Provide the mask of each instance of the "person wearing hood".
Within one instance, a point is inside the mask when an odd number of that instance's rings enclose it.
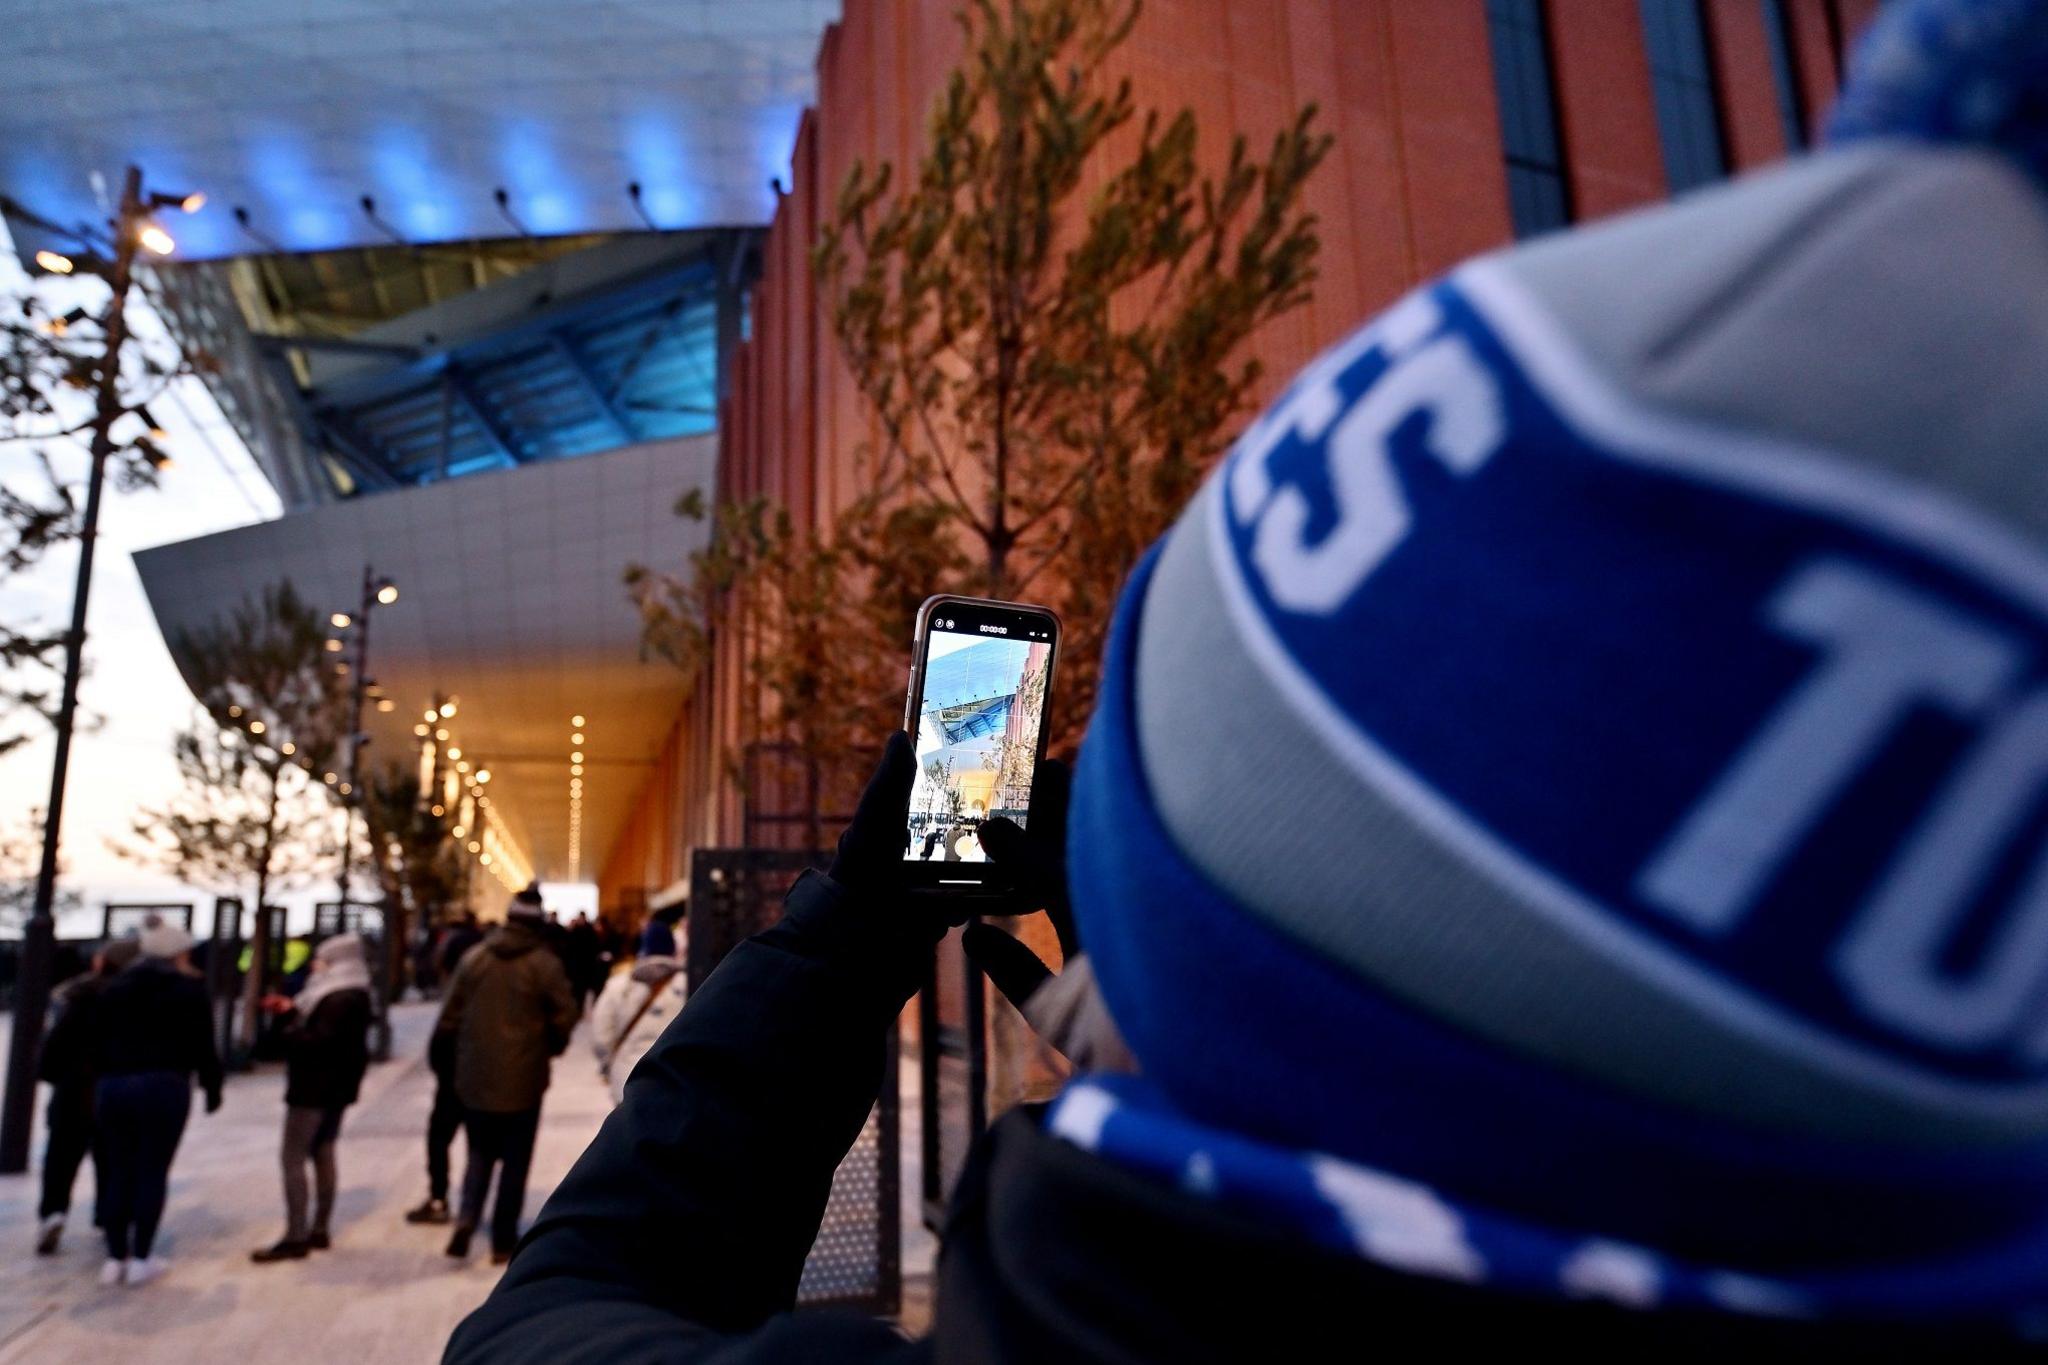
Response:
[[[37,1253],[48,1256],[57,1252],[68,1216],[75,1177],[93,1142],[93,1104],[96,1079],[94,1047],[97,999],[116,975],[137,960],[140,948],[132,936],[109,940],[93,958],[90,971],[65,983],[55,995],[55,1018],[43,1041],[37,1077],[51,1086],[47,1110],[48,1137],[44,1163]]]
[[[223,1076],[213,1036],[213,1021],[204,985],[189,968],[190,935],[177,925],[155,920],[138,933],[139,960],[118,974],[99,995],[94,1013],[95,1103],[94,1162],[99,1193],[98,1210],[109,1253],[101,1273],[102,1284],[140,1286],[162,1275],[168,1266],[154,1246],[167,1198],[169,1173],[189,1114],[194,1077],[203,1091],[208,1115],[221,1107]]]
[[[2048,828],[2048,460],[2048,0],[1904,0],[1880,11],[1853,64],[1826,150],[1656,208],[1496,252],[1422,288],[1312,362],[1243,437],[1123,588],[1066,807],[1053,763],[1038,770],[1028,829],[989,842],[1048,910],[1069,899],[1089,971],[1137,1071],[1084,1070],[1048,1105],[1011,1108],[980,1137],[952,1196],[925,1339],[910,1343],[880,1323],[790,1311],[835,1171],[869,1112],[898,1010],[923,978],[942,922],[901,891],[901,825],[916,763],[897,732],[828,872],[797,881],[780,922],[730,952],[634,1072],[622,1103],[550,1199],[498,1287],[451,1339],[447,1361],[1172,1361],[1309,1359],[2039,1361],[2048,1332]],[[998,987],[1036,999],[1047,972],[979,934]]]
[[[281,1037],[287,1066],[286,1112],[281,1148],[287,1222],[283,1238],[250,1254],[258,1264],[305,1258],[310,1251],[328,1249],[337,1183],[335,1148],[345,1109],[356,1100],[368,1060],[368,1032],[372,1019],[372,985],[362,938],[349,932],[324,940],[312,954],[309,980],[296,997],[268,996],[264,1007],[282,1019]],[[314,1167],[315,1203],[308,1221],[307,1165]]]
[[[669,1021],[679,1013],[686,999],[687,977],[682,960],[672,951],[668,953],[644,952],[628,966],[611,974],[592,1010],[590,1041],[615,1106],[622,1100],[625,1083],[640,1058],[652,1047]]]
[[[446,1254],[463,1259],[481,1222],[494,1168],[499,1178],[490,1229],[493,1261],[507,1262],[518,1239],[527,1176],[552,1060],[566,1048],[581,1011],[560,956],[548,948],[546,917],[537,885],[531,885],[514,897],[506,920],[462,960],[449,987],[437,1025],[437,1034],[453,1036],[455,1091],[463,1108],[468,1154],[457,1217]]]

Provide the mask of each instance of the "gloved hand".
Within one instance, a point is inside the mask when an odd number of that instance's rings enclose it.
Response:
[[[1062,952],[1063,970],[1056,976],[1032,950],[998,926],[979,921],[967,927],[962,946],[1046,1042],[1081,1070],[1137,1071],[1137,1065],[1111,1019],[1075,933],[1066,873],[1066,832],[1072,773],[1064,762],[1042,761],[1035,777],[1028,830],[1001,816],[986,822],[981,839],[992,861],[1011,870],[1018,883],[1016,914],[1044,911],[1053,925]]]
[[[911,788],[918,768],[910,736],[899,730],[889,734],[877,767],[861,797],[852,820],[841,835],[828,874],[846,892],[862,898],[890,897],[901,891],[906,883],[903,848]]]
[[[1078,953],[1067,886],[1065,836],[1071,788],[1071,768],[1055,759],[1040,762],[1034,778],[1028,830],[1006,817],[991,818],[982,827],[981,841],[991,861],[1016,879],[1015,907],[1010,913],[1021,916],[1043,910],[1053,925],[1065,961]],[[996,925],[978,922],[967,927],[962,946],[1019,1010],[1054,975],[1030,949]]]
[[[768,936],[778,938],[785,930],[797,936],[788,945],[810,954],[859,958],[907,1000],[929,966],[931,950],[947,928],[942,904],[932,900],[917,901],[905,894],[907,876],[901,854],[911,788],[918,766],[909,736],[897,731],[887,738],[880,761],[839,843],[828,873],[822,878],[811,872],[794,885],[785,901],[785,918]]]
[[[216,1089],[206,1091],[204,1105],[205,1113],[209,1115],[216,1113],[221,1107],[223,1101],[221,1091]]]

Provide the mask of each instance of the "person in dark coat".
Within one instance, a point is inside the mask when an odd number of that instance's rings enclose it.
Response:
[[[468,1156],[456,1224],[446,1251],[451,1257],[464,1258],[482,1218],[495,1167],[499,1176],[491,1226],[492,1256],[498,1264],[509,1260],[518,1237],[527,1177],[552,1058],[564,1052],[581,1011],[560,957],[549,946],[539,887],[530,886],[513,899],[506,921],[459,964],[436,1027],[454,1038],[456,1092],[463,1110]]]
[[[338,1182],[335,1149],[345,1110],[355,1102],[368,1061],[368,1032],[373,1017],[372,984],[361,937],[343,933],[322,942],[313,955],[309,981],[296,998],[271,997],[265,1005],[285,1019],[282,1034],[287,1066],[286,1113],[281,1148],[287,1224],[281,1240],[250,1255],[258,1264],[303,1258],[310,1252],[331,1246],[331,1220]],[[314,1169],[316,1202],[308,1219],[307,1165]]]
[[[436,959],[439,978],[444,982],[450,979],[467,953],[483,941],[484,934],[474,913],[465,912],[458,921],[447,930],[438,949]]]
[[[450,1153],[455,1137],[463,1128],[463,1109],[455,1085],[455,1031],[437,1028],[428,1040],[428,1063],[436,1083],[425,1140],[429,1193],[422,1203],[404,1214],[406,1222],[418,1225],[443,1225],[451,1221],[450,1195]],[[435,959],[444,990],[450,985],[463,959],[483,942],[483,935],[474,914],[467,912],[443,934]]]
[[[876,1096],[886,1040],[944,925],[901,887],[901,825],[915,768],[909,737],[896,734],[829,871],[797,882],[779,923],[730,952],[635,1069],[619,1106],[548,1202],[492,1296],[455,1331],[444,1359],[471,1362],[1066,1361],[2008,1361],[2048,1355],[2048,1055],[2042,777],[2048,770],[2048,461],[2048,326],[2048,0],[1901,0],[1878,11],[1832,119],[1839,145],[1657,207],[1490,255],[1415,293],[1314,361],[1244,436],[1122,590],[1064,815],[1059,768],[1041,766],[1025,831],[989,821],[988,849],[1050,913],[1070,901],[1077,932],[1059,977],[991,924],[968,929],[970,949],[1029,1018],[1044,993],[1097,983],[1059,1017],[1113,1023],[1126,1067],[1093,1046],[1053,1103],[1011,1108],[979,1140],[956,1184],[938,1263],[931,1335],[911,1343],[877,1322],[790,1311],[834,1176]]]
[[[463,1127],[463,1109],[455,1084],[456,1032],[437,1028],[430,1036],[427,1062],[436,1082],[426,1135],[429,1193],[423,1203],[405,1213],[407,1223],[429,1225],[447,1224],[450,1220],[450,1152],[454,1139]]]
[[[167,1197],[169,1172],[189,1114],[193,1080],[202,1088],[208,1115],[220,1109],[223,1076],[213,1037],[213,1022],[205,987],[189,970],[190,935],[175,925],[156,922],[138,934],[140,959],[113,979],[99,995],[94,1013],[95,1101],[94,1163],[99,1190],[99,1217],[109,1253],[101,1274],[102,1283],[138,1286],[161,1276],[168,1266],[154,1248]]]
[[[604,984],[603,946],[601,936],[585,914],[580,913],[567,925],[564,953],[565,966],[580,1007],[587,1007],[590,999]]]
[[[108,941],[92,959],[90,971],[66,982],[55,994],[53,1021],[43,1040],[37,1078],[52,1087],[46,1110],[48,1131],[39,1210],[38,1255],[53,1255],[58,1251],[67,1219],[77,1172],[92,1146],[94,1092],[97,1079],[95,1051],[96,1008],[99,995],[117,974],[135,961],[140,950],[133,936]]]

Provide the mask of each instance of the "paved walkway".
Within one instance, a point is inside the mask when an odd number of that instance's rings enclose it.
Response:
[[[488,1294],[497,1274],[482,1249],[463,1265],[442,1255],[447,1229],[408,1226],[400,1215],[424,1196],[423,1131],[434,1083],[421,1058],[434,1007],[408,1004],[395,1011],[395,1061],[373,1067],[342,1131],[334,1249],[304,1262],[256,1267],[246,1253],[281,1235],[283,1214],[277,1162],[283,1071],[273,1066],[230,1079],[220,1113],[205,1117],[197,1103],[178,1155],[161,1245],[173,1263],[165,1279],[134,1290],[98,1286],[103,1246],[90,1227],[91,1164],[81,1173],[63,1251],[53,1259],[32,1256],[37,1187],[34,1176],[0,1178],[0,1365],[31,1361],[226,1362],[239,1365],[317,1360],[363,1365],[434,1361],[453,1326]],[[529,1219],[587,1143],[608,1110],[608,1099],[580,1035],[557,1067],[544,1109],[527,1204]],[[458,1181],[463,1155],[459,1138],[454,1153]]]
[[[485,1297],[497,1277],[482,1243],[466,1265],[442,1255],[447,1229],[406,1225],[401,1214],[424,1196],[423,1133],[434,1084],[422,1058],[436,1007],[413,1004],[394,1011],[394,1061],[372,1067],[342,1132],[334,1249],[303,1262],[256,1267],[246,1253],[280,1236],[283,1216],[277,1157],[284,1080],[276,1065],[230,1078],[221,1112],[206,1117],[197,1102],[178,1155],[160,1247],[173,1261],[168,1276],[134,1290],[97,1285],[103,1245],[90,1226],[92,1163],[81,1171],[63,1251],[53,1259],[33,1256],[38,1176],[0,1177],[0,1365],[61,1360],[306,1365],[311,1360],[373,1365],[435,1361],[455,1324]],[[526,1208],[529,1220],[589,1141],[610,1107],[581,1029],[556,1068],[544,1109]],[[916,1220],[917,1152],[914,1052],[906,1048],[903,1098],[905,1326],[918,1331],[928,1311],[933,1241]],[[459,1182],[464,1152],[459,1138],[452,1157]],[[44,1138],[38,1131],[33,1158],[39,1172]],[[0,1056],[4,1056],[5,1020],[0,1018]]]

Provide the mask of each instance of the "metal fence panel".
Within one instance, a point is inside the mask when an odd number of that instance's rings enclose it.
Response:
[[[193,925],[194,908],[191,902],[179,903],[108,903],[103,906],[102,938],[111,939],[139,931],[154,916],[161,920],[176,922],[189,933]]]

